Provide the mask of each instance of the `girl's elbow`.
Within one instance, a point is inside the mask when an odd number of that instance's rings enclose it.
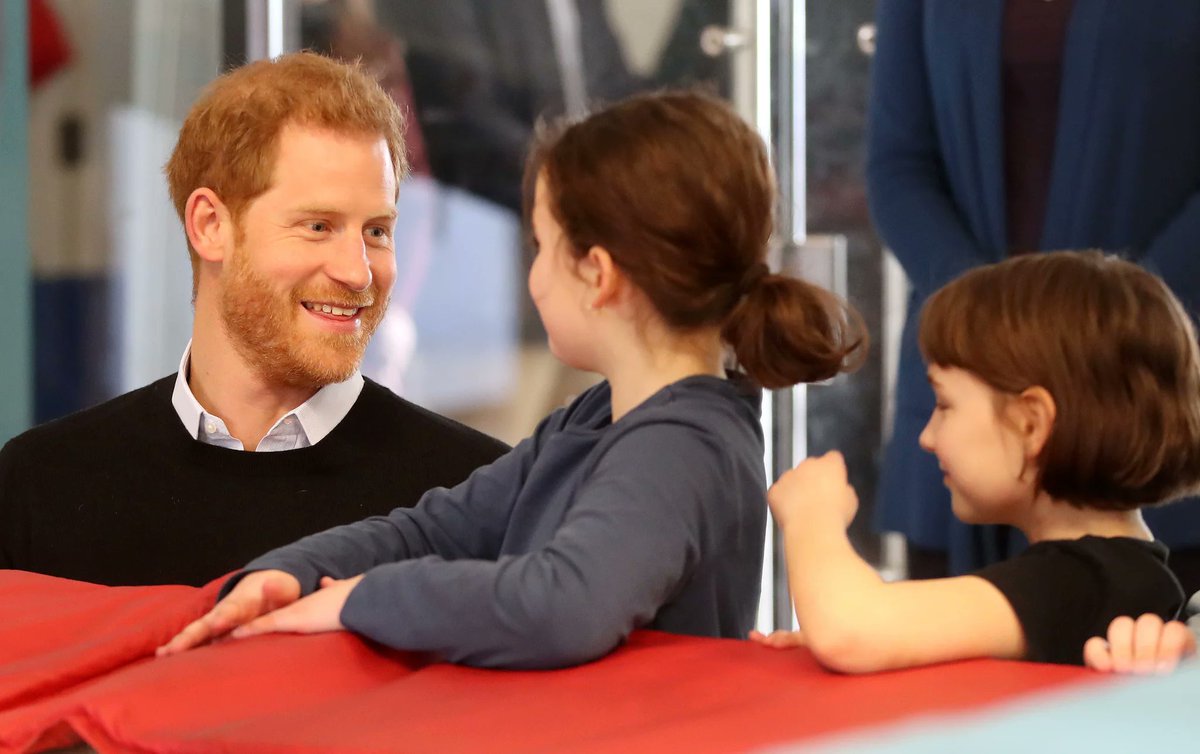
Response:
[[[609,653],[619,645],[629,633],[621,626],[582,606],[568,610],[565,603],[526,617],[531,619],[524,623],[524,629],[517,632],[519,648],[514,647],[515,663],[509,663],[509,667],[519,667],[527,669],[551,669],[569,667],[593,661]]]
[[[860,674],[871,673],[889,669],[886,658],[880,650],[879,641],[870,634],[849,626],[832,625],[804,631],[811,652],[822,666],[835,672],[846,674]]]
[[[620,642],[620,638],[613,638],[592,633],[568,635],[548,633],[534,639],[520,655],[522,657],[506,666],[516,669],[547,670],[571,667],[597,660],[612,651]]]
[[[443,658],[449,662],[478,668],[516,670],[550,670],[570,667],[586,663],[604,656],[615,647],[616,643],[608,644],[596,641],[594,637],[556,635],[549,632],[535,632],[487,647],[455,648],[442,652]]]

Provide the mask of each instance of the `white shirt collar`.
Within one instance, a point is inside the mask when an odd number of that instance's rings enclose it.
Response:
[[[278,420],[260,443],[258,450],[282,450],[315,445],[327,436],[346,416],[357,400],[364,386],[364,379],[358,370],[345,381],[324,386],[308,400]],[[190,437],[206,443],[242,449],[240,442],[227,436],[223,420],[206,412],[196,399],[187,382],[191,344],[190,340],[182,356],[172,396],[172,404]],[[300,424],[300,442],[290,441],[283,446],[270,440],[279,433],[293,431],[285,428],[292,423],[285,420],[293,418]],[[210,419],[216,420],[212,424],[218,428],[217,433],[201,431]]]

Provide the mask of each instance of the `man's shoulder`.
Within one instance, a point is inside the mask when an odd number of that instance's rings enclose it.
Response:
[[[32,428],[10,440],[5,449],[10,452],[19,449],[32,452],[45,447],[60,453],[74,441],[94,441],[99,433],[110,438],[125,435],[130,428],[141,434],[154,425],[154,419],[159,418],[166,412],[174,413],[170,401],[176,375],[171,375],[94,406],[45,423]]]
[[[430,443],[449,442],[462,447],[472,447],[483,453],[498,456],[510,450],[509,446],[493,437],[400,397],[386,387],[367,378],[360,396],[347,420],[360,425],[367,423],[376,430],[394,436],[420,439]]]

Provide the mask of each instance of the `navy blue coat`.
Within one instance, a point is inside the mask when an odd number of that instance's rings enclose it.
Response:
[[[954,519],[934,456],[919,449],[917,438],[934,405],[915,338],[920,306],[930,293],[970,267],[1001,260],[1007,253],[1001,88],[1001,41],[1004,0],[879,0],[869,115],[868,188],[872,217],[882,237],[901,262],[913,286],[902,340],[894,431],[883,462],[877,523],[881,529],[904,532],[917,546],[950,550],[952,569],[961,573],[1005,554],[980,551],[979,536]],[[1124,254],[1162,276],[1195,316],[1200,306],[1200,2],[1172,0],[1076,0],[1065,43],[1057,136],[1041,249],[1099,248]],[[1155,535],[1172,547],[1200,546],[1200,505],[1190,502],[1146,512]]]

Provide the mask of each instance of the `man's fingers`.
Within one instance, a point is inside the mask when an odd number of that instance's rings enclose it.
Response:
[[[1090,668],[1099,672],[1110,673],[1114,670],[1108,641],[1101,637],[1093,637],[1085,643],[1083,652],[1085,665]]]

